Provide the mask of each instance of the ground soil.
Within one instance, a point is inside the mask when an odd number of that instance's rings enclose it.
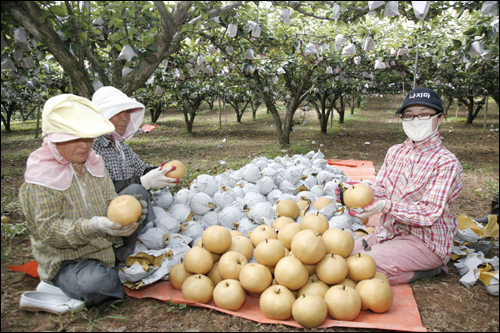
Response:
[[[289,147],[279,147],[272,118],[263,108],[259,109],[255,121],[247,111],[241,124],[236,123],[231,109],[223,110],[219,118],[217,103],[214,110],[201,112],[195,121],[192,135],[186,132],[182,114],[174,110],[167,111],[158,121],[159,128],[149,133],[137,134],[129,145],[147,162],[158,165],[163,160],[178,159],[186,162],[188,173],[175,191],[186,186],[198,175],[204,173],[214,175],[223,172],[227,165],[234,169],[242,166],[261,155],[271,158],[280,155],[302,153],[320,149],[329,158],[371,160],[378,171],[390,146],[406,139],[399,120],[394,114],[400,102],[400,97],[388,96],[381,98],[370,98],[366,104],[352,116],[348,115],[344,124],[337,124],[335,119],[327,134],[321,134],[314,111],[297,111],[295,118],[299,124],[306,120],[306,125],[296,125]],[[34,259],[31,253],[29,238],[25,232],[10,239],[4,230],[2,234],[1,289],[1,331],[267,331],[295,331],[300,330],[286,326],[261,324],[202,308],[184,307],[151,299],[137,299],[126,297],[123,303],[114,308],[109,308],[104,304],[73,315],[58,316],[42,312],[30,313],[19,309],[19,298],[24,291],[35,290],[38,279],[8,270],[6,265],[19,265]],[[498,135],[498,107],[491,102],[485,129],[481,113],[473,126],[464,124],[465,109],[452,106],[448,119],[441,128],[443,144],[459,158],[465,170],[464,190],[452,206],[453,215],[467,214],[471,218],[483,217],[489,212],[492,194],[498,193],[499,142]],[[448,274],[442,273],[434,279],[419,281],[411,284],[424,327],[430,331],[499,331],[499,298],[490,295],[480,284],[467,288],[459,283],[460,276],[450,261]],[[41,139],[34,140],[34,123],[28,124],[13,124],[14,133],[6,133],[2,126],[1,155],[2,215],[9,215],[17,225],[25,221],[16,196],[22,183],[27,155],[41,145]],[[361,331],[356,329],[332,328],[325,331]],[[497,249],[487,253],[487,257],[499,256]]]

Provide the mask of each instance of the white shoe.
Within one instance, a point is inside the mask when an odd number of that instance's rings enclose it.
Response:
[[[85,302],[80,300],[72,299],[63,294],[54,293],[38,291],[29,291],[22,294],[20,301],[20,308],[26,311],[43,311],[55,314],[63,314],[70,311],[75,312],[81,311],[85,307]]]
[[[60,294],[65,295],[65,293],[59,288],[53,285],[51,282],[42,280],[37,286],[36,291],[42,292],[46,292]]]

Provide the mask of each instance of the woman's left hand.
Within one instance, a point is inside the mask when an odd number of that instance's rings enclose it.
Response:
[[[364,212],[360,213],[356,213],[355,211],[349,211],[349,215],[353,216],[360,219],[366,218],[382,212],[383,209],[385,205],[385,200],[375,200],[370,204],[363,207]]]

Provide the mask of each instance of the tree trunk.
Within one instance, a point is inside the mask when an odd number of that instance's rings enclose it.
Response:
[[[193,125],[196,114],[196,112],[192,112],[189,110],[185,110],[187,109],[183,108],[183,111],[186,125],[188,133],[192,133]]]
[[[343,94],[341,94],[340,97],[340,106],[338,110],[337,110],[339,114],[339,119],[338,123],[340,124],[344,123],[345,106],[344,101]]]

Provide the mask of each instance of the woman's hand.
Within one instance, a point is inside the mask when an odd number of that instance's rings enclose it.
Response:
[[[349,211],[349,215],[353,216],[360,219],[366,218],[382,212],[383,209],[385,205],[385,200],[375,200],[370,204],[363,207],[363,212],[361,213],[357,213],[353,210]]]
[[[180,179],[176,178],[165,177],[165,174],[176,169],[176,166],[168,167],[162,170],[160,165],[160,167],[150,171],[141,177],[141,184],[148,190],[152,188],[163,188],[177,185]]]

